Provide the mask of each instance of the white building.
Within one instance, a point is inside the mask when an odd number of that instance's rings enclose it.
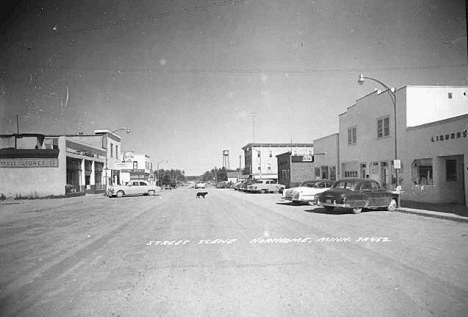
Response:
[[[339,143],[340,177],[368,177],[376,180],[386,188],[394,189],[398,183],[403,190],[402,199],[438,203],[457,203],[468,204],[468,140],[467,136],[468,116],[467,87],[415,86],[407,86],[395,91],[396,100],[395,107],[392,99],[393,93],[389,91],[380,92],[376,91],[360,99],[339,116]]]

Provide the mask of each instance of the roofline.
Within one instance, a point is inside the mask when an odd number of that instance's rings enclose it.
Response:
[[[313,143],[249,143],[243,147],[242,148],[244,151],[246,148],[253,147],[313,147]]]
[[[461,115],[445,119],[437,121],[431,122],[416,126],[408,127],[405,129],[408,131],[421,129],[446,123],[453,122],[461,120],[468,120],[468,114],[464,114],[462,115]]]

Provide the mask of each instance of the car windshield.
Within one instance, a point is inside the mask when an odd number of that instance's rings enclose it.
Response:
[[[309,187],[313,188],[317,187],[318,182],[312,182],[308,181],[310,182],[305,182],[300,185],[302,187]]]
[[[343,180],[335,183],[332,187],[333,188],[348,189],[352,189],[356,186],[357,182],[357,180]]]

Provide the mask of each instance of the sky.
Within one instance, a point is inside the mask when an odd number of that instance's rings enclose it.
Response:
[[[18,126],[21,133],[68,134],[93,134],[95,130],[129,128],[131,133],[117,132],[122,138],[122,150],[149,155],[154,167],[160,161],[160,168],[184,170],[186,175],[199,175],[223,164],[223,150],[229,150],[229,168],[238,168],[243,145],[253,142],[284,143],[311,143],[316,139],[338,132],[338,116],[360,98],[381,87],[371,81],[358,86],[358,74],[378,79],[388,86],[399,88],[410,85],[468,86],[466,0],[132,0],[83,0],[79,1],[33,0],[17,2],[17,6],[3,12],[0,36],[0,134],[16,133]]]

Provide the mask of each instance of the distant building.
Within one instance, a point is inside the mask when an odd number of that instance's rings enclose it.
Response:
[[[292,155],[291,151],[282,154],[277,155],[278,173],[278,183],[286,186],[286,188],[295,187],[304,181],[311,180],[315,179],[314,164],[314,155]]]
[[[278,168],[277,155],[290,152],[294,155],[306,155],[313,156],[314,147],[313,143],[249,143],[243,147],[244,153],[245,167],[243,173],[244,175],[248,175],[248,177],[257,179],[261,178],[278,179]]]

